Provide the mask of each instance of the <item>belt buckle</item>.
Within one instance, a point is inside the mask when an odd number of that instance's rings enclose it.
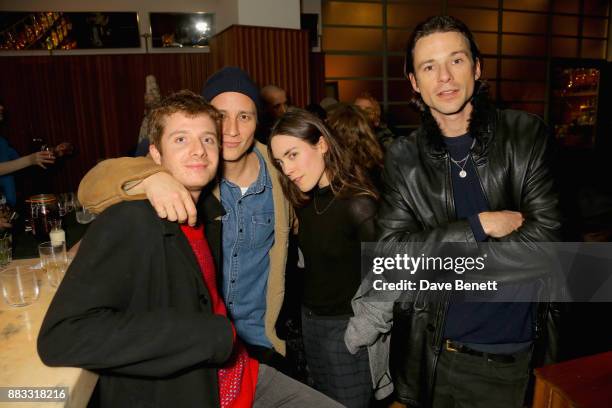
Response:
[[[454,352],[458,352],[459,350],[455,347],[452,344],[450,339],[447,339],[445,345],[446,350],[449,351]]]

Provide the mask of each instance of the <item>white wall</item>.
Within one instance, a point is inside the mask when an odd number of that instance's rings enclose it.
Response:
[[[238,0],[238,10],[239,14],[238,23],[242,25],[246,25],[287,28],[296,29],[300,29],[300,0]]]
[[[322,7],[321,4],[321,0],[301,0],[301,13],[315,14],[319,14],[319,34],[321,34],[321,27],[322,23],[321,16],[321,11]]]

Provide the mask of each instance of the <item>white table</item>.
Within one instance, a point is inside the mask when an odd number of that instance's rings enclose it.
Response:
[[[34,408],[34,407],[47,408],[66,407],[75,408],[86,407],[93,390],[97,381],[97,375],[89,371],[77,368],[59,367],[48,367],[43,364],[38,355],[36,348],[37,337],[45,314],[55,293],[55,289],[50,286],[43,272],[39,270],[37,274],[39,279],[40,287],[40,295],[37,301],[28,306],[16,308],[8,306],[0,294],[0,387],[69,387],[69,399],[65,402],[0,402],[0,407]],[[16,260],[9,265],[32,266],[38,263],[38,259]]]

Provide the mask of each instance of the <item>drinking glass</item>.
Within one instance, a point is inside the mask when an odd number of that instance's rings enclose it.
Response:
[[[12,259],[12,237],[10,233],[6,233],[0,236],[0,267],[4,267],[10,263]]]
[[[34,270],[24,266],[16,266],[0,271],[0,281],[2,285],[2,290],[4,299],[10,306],[17,307],[25,306],[30,304],[37,300],[39,295],[39,287],[37,278]]]
[[[74,192],[73,192],[66,193],[65,199],[66,211],[66,212],[70,212],[74,210],[78,207],[78,200],[75,193]]]
[[[58,207],[58,213],[60,217],[64,217],[67,213],[68,212],[67,205],[67,197],[66,193],[62,193],[58,195],[57,205]]]
[[[76,219],[78,223],[83,224],[87,224],[91,222],[95,219],[96,216],[86,208],[81,206],[78,206],[75,213]]]
[[[46,271],[48,281],[52,287],[58,287],[68,267],[68,261],[65,242],[53,242],[49,241],[38,245],[42,268]]]

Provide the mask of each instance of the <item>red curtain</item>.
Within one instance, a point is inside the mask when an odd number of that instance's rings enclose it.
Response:
[[[64,141],[72,142],[77,149],[74,157],[64,160],[46,171],[31,169],[19,172],[18,189],[24,198],[34,193],[75,191],[82,176],[99,160],[128,154],[135,147],[144,110],[145,77],[149,74],[156,75],[162,94],[186,88],[199,93],[203,84],[210,73],[210,54],[202,53],[182,54],[145,54],[78,56],[0,57],[0,68],[3,78],[0,82],[0,98],[5,107],[5,124],[3,134],[22,156],[31,152],[31,141],[34,137],[43,139],[49,144],[54,145]],[[43,188],[49,191],[36,191]]]

